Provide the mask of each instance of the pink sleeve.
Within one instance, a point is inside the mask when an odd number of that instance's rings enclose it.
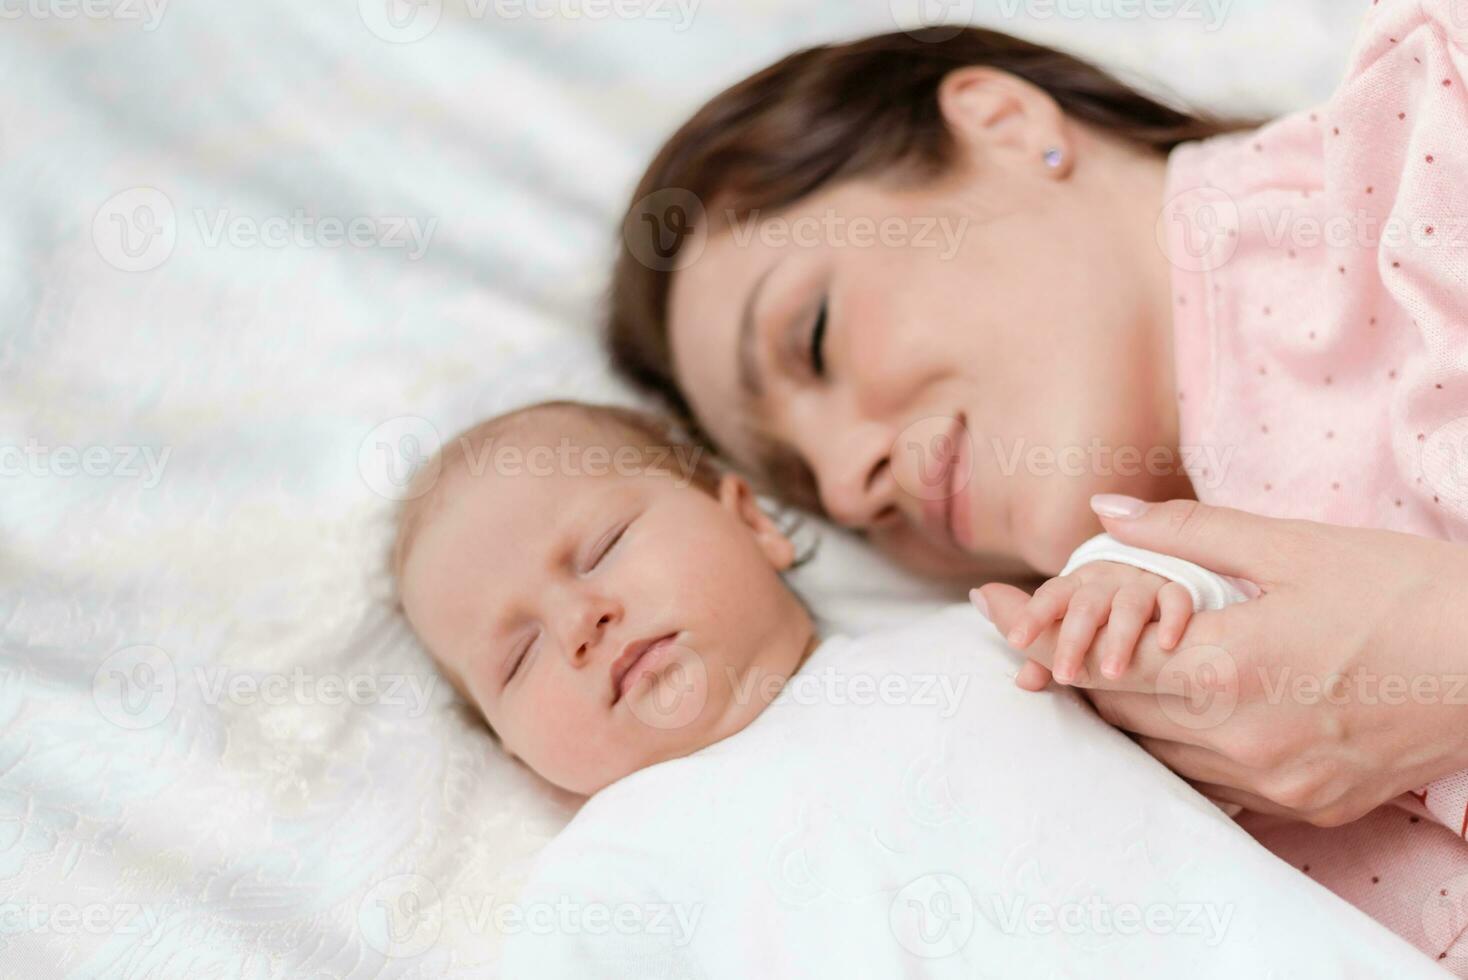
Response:
[[[1327,135],[1327,182],[1346,191],[1340,199],[1347,203],[1358,195],[1392,195],[1377,257],[1380,287],[1409,318],[1420,339],[1403,364],[1383,366],[1393,387],[1390,422],[1397,466],[1436,523],[1441,539],[1468,541],[1468,0],[1377,0],[1353,49],[1349,72],[1333,100],[1334,115],[1370,129],[1370,139],[1343,141],[1334,154]]]
[[[1411,489],[1437,521],[1440,538],[1468,542],[1468,80],[1468,0],[1376,0],[1351,57],[1351,68],[1333,101],[1338,117],[1371,127],[1377,136],[1332,154],[1327,135],[1327,181],[1362,194],[1391,194],[1390,212],[1378,255],[1381,289],[1408,316],[1421,339],[1403,364],[1382,366],[1396,383],[1390,418],[1396,463]],[[1468,774],[1467,770],[1432,782],[1411,794],[1454,833],[1468,837]]]

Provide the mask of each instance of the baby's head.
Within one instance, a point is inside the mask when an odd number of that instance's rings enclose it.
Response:
[[[626,409],[550,401],[488,420],[459,435],[419,474],[401,518],[392,564],[404,610],[418,635],[456,689],[484,716],[507,750],[555,784],[586,796],[636,770],[690,753],[737,732],[756,716],[817,642],[811,616],[780,575],[797,562],[791,539],[760,507],[748,482],[720,471],[701,451],[674,437],[656,417]]]

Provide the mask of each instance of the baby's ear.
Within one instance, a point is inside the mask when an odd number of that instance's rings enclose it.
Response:
[[[745,479],[734,473],[726,473],[721,476],[718,489],[718,501],[748,527],[771,563],[778,570],[784,571],[793,564],[795,556],[795,546],[761,507],[756,494]]]

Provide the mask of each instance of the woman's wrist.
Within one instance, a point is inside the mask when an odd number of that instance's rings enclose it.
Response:
[[[1399,590],[1394,610],[1371,641],[1382,649],[1396,652],[1395,661],[1405,666],[1397,687],[1405,686],[1408,698],[1417,708],[1415,723],[1423,730],[1422,759],[1431,769],[1427,782],[1468,769],[1468,545],[1426,539],[1428,552],[1415,585]]]

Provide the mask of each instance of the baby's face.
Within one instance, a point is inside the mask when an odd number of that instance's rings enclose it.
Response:
[[[406,612],[425,644],[462,685],[510,751],[547,779],[571,791],[588,795],[637,769],[694,752],[741,729],[763,709],[781,680],[792,674],[816,640],[809,616],[778,575],[793,559],[792,544],[759,509],[748,485],[736,475],[723,476],[716,499],[667,463],[662,472],[554,473],[549,475],[472,473],[461,467],[440,477],[441,508],[424,525],[402,571],[401,590]],[[556,431],[517,430],[514,443],[555,446],[567,434],[563,425]],[[587,431],[584,442],[608,443]]]

